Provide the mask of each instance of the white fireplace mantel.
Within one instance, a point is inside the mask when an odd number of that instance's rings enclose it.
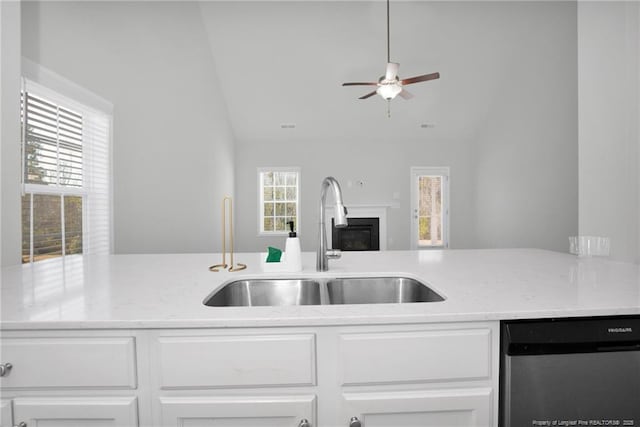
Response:
[[[347,218],[366,218],[368,217],[379,218],[379,228],[380,250],[387,250],[387,210],[392,207],[392,205],[370,204],[362,204],[358,205],[346,205],[348,212]],[[332,240],[332,220],[334,217],[334,206],[327,206],[325,209],[325,224],[327,235],[327,241],[329,249],[333,247]]]

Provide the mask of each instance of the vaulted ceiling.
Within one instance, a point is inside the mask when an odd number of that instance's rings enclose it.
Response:
[[[453,139],[470,138],[481,128],[492,103],[497,102],[504,87],[518,87],[533,79],[553,79],[554,58],[547,56],[545,47],[555,42],[567,16],[567,10],[573,7],[569,2],[457,2],[391,1],[391,60],[400,63],[400,78],[439,71],[442,77],[438,80],[413,85],[408,88],[416,97],[408,101],[398,98],[391,102],[391,120],[386,117],[387,102],[376,96],[364,101],[356,99],[370,90],[366,87],[341,87],[343,81],[375,81],[384,71],[386,60],[386,3],[379,1],[261,1],[257,2],[202,2],[201,9],[237,141],[276,140],[391,138],[422,138]],[[295,123],[296,129],[282,130],[281,124]]]

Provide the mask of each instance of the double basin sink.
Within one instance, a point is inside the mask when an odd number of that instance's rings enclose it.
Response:
[[[316,278],[294,279],[256,279],[235,281],[227,284],[204,300],[204,305],[216,307],[260,306],[285,306],[308,305],[341,304],[367,304],[435,302],[444,301],[444,298],[424,284],[417,280],[405,277],[355,277],[351,278],[330,278],[324,279]]]

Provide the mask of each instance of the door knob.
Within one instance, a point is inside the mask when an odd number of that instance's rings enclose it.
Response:
[[[3,364],[0,364],[0,377],[2,377],[8,375],[13,366],[12,365],[11,363],[7,363]]]
[[[15,427],[27,427],[27,423],[25,422],[20,422],[19,424],[14,426]]]
[[[349,424],[349,427],[360,427],[363,425],[357,417],[352,417]]]
[[[302,419],[299,424],[298,427],[312,427],[308,420],[306,419]]]

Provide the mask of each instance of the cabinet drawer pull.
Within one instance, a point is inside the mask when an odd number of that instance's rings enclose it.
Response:
[[[362,425],[361,421],[356,417],[352,417],[349,424],[349,427],[361,427]]]
[[[8,375],[13,366],[12,365],[11,363],[6,363],[4,364],[0,364],[0,377],[4,377],[4,376]],[[19,426],[17,427],[21,427],[23,426]]]
[[[302,419],[300,422],[298,427],[312,427],[308,420],[306,419]]]

